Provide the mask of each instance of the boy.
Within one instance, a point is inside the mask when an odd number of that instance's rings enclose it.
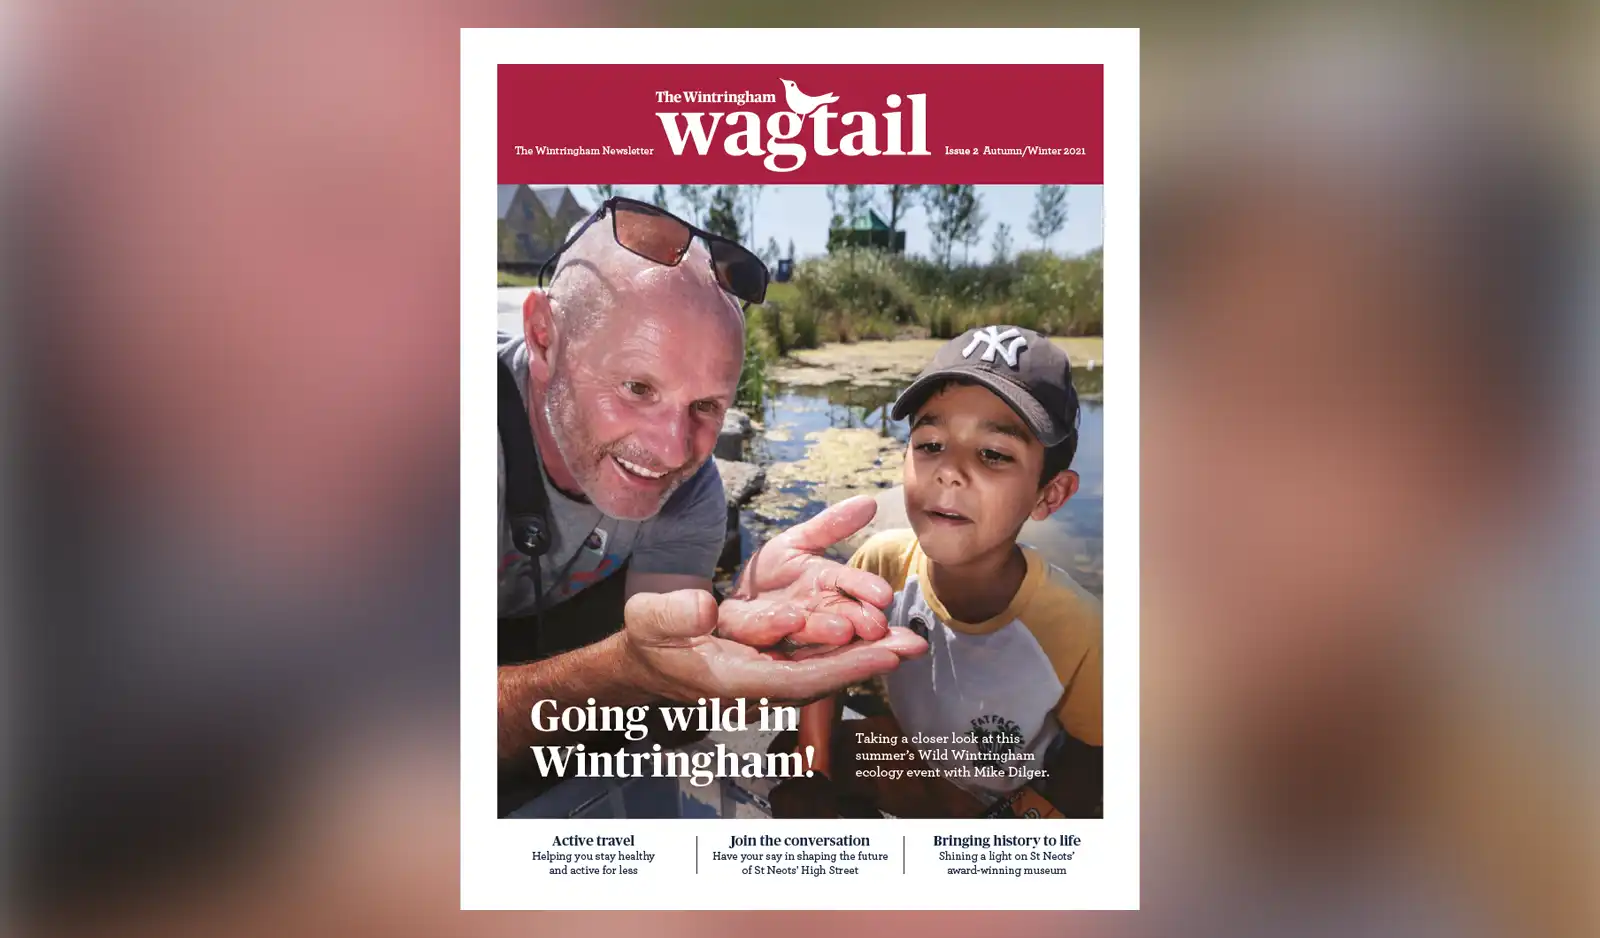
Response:
[[[934,798],[941,807],[901,808],[913,812],[988,808],[1031,780],[1059,812],[1079,817],[1099,815],[1102,706],[1100,603],[1031,548],[1016,544],[1024,521],[1047,519],[1077,491],[1079,478],[1069,467],[1077,446],[1078,403],[1066,353],[1038,333],[1014,327],[990,326],[970,331],[947,344],[893,405],[892,418],[912,420],[903,480],[909,529],[877,533],[856,552],[849,563],[883,576],[896,591],[888,623],[914,630],[929,641],[929,654],[904,662],[886,678],[889,701],[901,734],[913,737],[913,748],[933,752],[927,762],[971,798]],[[813,746],[813,767],[822,777],[831,775],[830,750],[837,703],[827,698],[802,710],[798,747]],[[876,787],[880,793],[917,788],[909,779]],[[950,738],[949,744],[917,744],[918,736]],[[907,762],[872,762],[873,766],[911,767]]]

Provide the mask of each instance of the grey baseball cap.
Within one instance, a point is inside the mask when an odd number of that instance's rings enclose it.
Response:
[[[1077,429],[1079,405],[1067,353],[1033,330],[1013,326],[993,325],[972,329],[941,347],[930,363],[896,401],[891,412],[892,419],[903,420],[915,413],[935,390],[945,382],[955,380],[982,385],[1004,400],[1023,420],[1044,446],[1053,447],[1072,437]]]

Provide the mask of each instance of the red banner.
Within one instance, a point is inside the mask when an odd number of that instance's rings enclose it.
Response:
[[[636,184],[787,184],[846,183],[1099,184],[1103,182],[1103,69],[1098,65],[501,65],[498,70],[499,183]]]

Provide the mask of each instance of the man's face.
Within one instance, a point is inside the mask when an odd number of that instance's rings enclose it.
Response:
[[[1039,484],[1045,450],[1010,407],[990,391],[974,385],[950,384],[931,396],[914,417],[904,472],[907,516],[925,555],[944,565],[963,564],[1011,547],[1018,530],[1043,500]]]
[[[566,466],[589,499],[609,517],[640,521],[656,515],[673,491],[700,468],[713,451],[726,410],[731,406],[743,361],[741,337],[702,308],[674,304],[675,291],[640,290],[619,299],[601,327],[560,350],[555,359],[545,397],[546,418]],[[709,300],[727,304],[715,294]]]

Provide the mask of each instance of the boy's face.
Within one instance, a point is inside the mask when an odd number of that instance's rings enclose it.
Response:
[[[924,553],[935,562],[947,565],[965,564],[999,549],[1009,549],[1023,523],[1031,517],[1040,521],[1055,511],[1078,489],[1077,473],[1062,471],[1041,488],[1040,480],[1046,450],[1011,408],[988,389],[973,385],[949,384],[930,397],[914,415],[904,474],[907,516]]]

